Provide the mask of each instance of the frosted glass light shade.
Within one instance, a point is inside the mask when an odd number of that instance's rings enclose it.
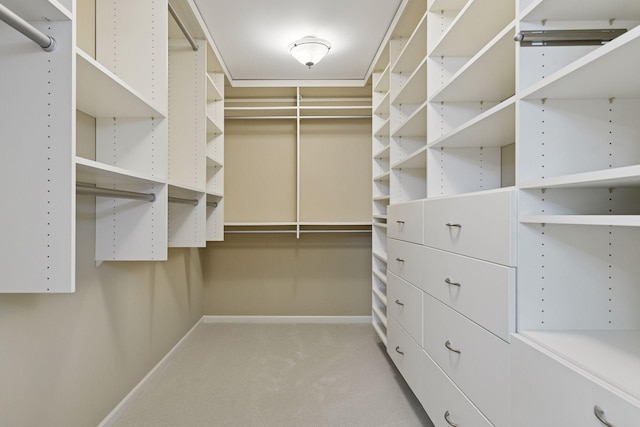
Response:
[[[331,45],[328,41],[321,39],[309,36],[293,42],[289,47],[291,55],[302,64],[310,68],[321,60],[329,52]]]

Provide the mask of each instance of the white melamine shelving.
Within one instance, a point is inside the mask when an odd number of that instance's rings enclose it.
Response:
[[[109,165],[80,157],[75,157],[76,173],[76,178],[77,182],[100,185],[138,184],[163,184],[164,182],[160,181],[149,175],[128,170],[115,166]]]
[[[617,187],[640,187],[640,165],[634,165],[625,167],[574,174],[523,182],[519,186],[524,189],[531,188],[569,188],[592,187],[604,187],[608,188]]]
[[[416,66],[422,62],[426,55],[427,25],[426,14],[425,14],[404,46],[396,61],[391,67],[391,73],[394,74],[407,72],[412,73],[416,68]]]
[[[457,11],[461,10],[464,5],[469,1],[467,0],[430,0],[428,3],[428,8],[433,11],[448,10],[453,10]]]
[[[640,227],[640,215],[525,215],[519,221],[524,224],[550,224],[573,225],[613,226]]]
[[[24,0],[4,0],[2,4],[23,19],[29,22],[34,21],[71,21],[73,18],[70,7],[55,0],[42,0],[25,2]]]
[[[423,103],[426,97],[427,74],[426,57],[418,65],[416,69],[403,82],[402,86],[391,102],[394,104],[419,104]]]
[[[389,84],[390,80],[389,79],[391,65],[387,64],[384,70],[374,75],[373,90],[375,92],[384,93],[388,93],[390,85]]]
[[[579,0],[563,0],[559,1],[539,0],[533,0],[521,13],[521,21],[535,21],[539,22],[543,20],[556,21],[593,21],[606,19],[627,20],[636,20],[640,19],[640,6],[637,2],[625,0],[613,0],[605,2],[587,2]]]
[[[425,169],[427,166],[427,162],[426,157],[427,147],[422,147],[414,152],[409,154],[403,159],[398,161],[392,165],[392,169]]]

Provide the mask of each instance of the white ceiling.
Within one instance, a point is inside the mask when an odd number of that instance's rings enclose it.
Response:
[[[363,85],[368,78],[380,47],[385,40],[389,29],[405,0],[194,0],[216,46],[229,78],[234,86],[295,85],[303,86],[308,84]],[[310,69],[302,65],[290,56],[288,48],[292,42],[307,35],[325,39],[332,43],[332,49],[322,61]]]

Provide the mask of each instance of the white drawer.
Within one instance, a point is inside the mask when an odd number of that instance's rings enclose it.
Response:
[[[417,243],[422,244],[424,236],[423,225],[424,216],[423,211],[424,201],[414,201],[416,202],[388,205],[388,236],[392,238]]]
[[[417,288],[390,272],[388,275],[387,300],[387,311],[420,346],[422,345],[422,306],[423,300],[422,296],[423,292]]]
[[[415,244],[392,239],[388,239],[387,244],[388,255],[387,262],[387,270],[402,278],[415,286],[422,287],[424,282],[426,273],[425,256],[426,247]]]
[[[604,411],[604,418],[615,427],[640,426],[640,407],[618,394],[602,382],[593,377],[588,377],[579,369],[564,361],[552,353],[515,334],[511,341],[511,384],[512,398],[511,425],[521,427],[558,426],[600,427],[604,425],[595,416],[593,407],[598,406]]]
[[[429,295],[424,293],[424,327],[423,348],[451,379],[495,426],[506,427],[508,420],[508,402],[509,344],[467,319]]]
[[[446,375],[429,356],[423,350],[423,394],[419,398],[435,427],[451,427],[451,423],[464,427],[491,427],[492,425]]]
[[[422,350],[419,346],[402,328],[392,317],[388,317],[387,322],[387,351],[393,361],[409,386],[413,391],[416,396],[421,396],[423,384],[422,377]]]
[[[426,261],[421,264],[425,266],[423,275],[420,281],[415,283],[422,289],[460,313],[507,341],[511,333],[515,332],[515,290],[516,272],[514,268],[487,262],[435,249],[425,247],[423,251]]]
[[[514,266],[516,261],[515,256],[515,204],[516,194],[514,190],[498,190],[486,193],[427,200],[424,205],[424,244],[433,247],[505,265]]]

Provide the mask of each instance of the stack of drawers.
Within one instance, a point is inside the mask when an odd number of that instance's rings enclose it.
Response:
[[[388,255],[388,352],[407,382],[419,398],[436,426],[508,426],[509,336],[515,329],[515,218],[516,194],[514,190],[504,189],[469,195],[433,199],[389,206]]]

